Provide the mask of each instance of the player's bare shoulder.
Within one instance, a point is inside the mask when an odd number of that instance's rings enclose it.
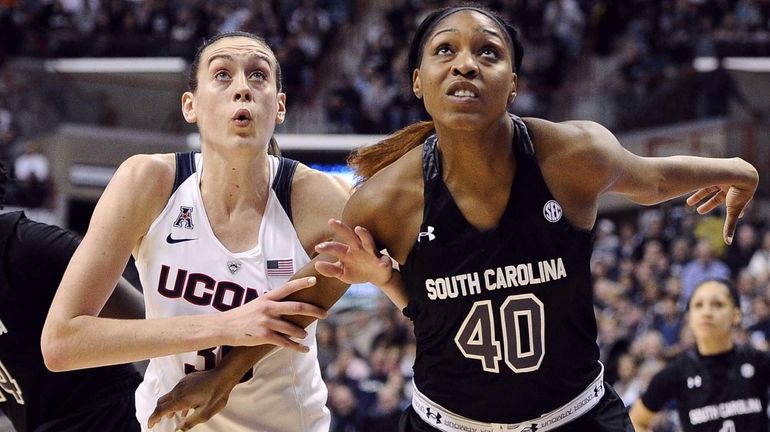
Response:
[[[140,204],[149,210],[159,206],[155,213],[159,212],[165,205],[172,191],[176,171],[175,154],[140,154],[129,157],[121,164],[108,186],[106,192],[109,193],[116,192],[125,199],[127,195],[133,203]]]
[[[414,242],[406,239],[416,239],[422,219],[424,184],[422,170],[422,146],[418,146],[364,182],[355,190],[346,207],[345,215],[348,223],[363,226],[372,231],[377,239],[385,245],[393,257],[403,263]],[[398,219],[392,215],[399,215]]]
[[[351,191],[351,185],[341,178],[310,168],[299,162],[292,181],[291,203],[294,225],[300,240],[305,249],[312,252],[315,245],[320,242],[331,238],[333,234],[328,226],[328,219],[341,217],[343,209]]]
[[[352,186],[345,179],[322,172],[311,168],[299,162],[292,181],[292,204],[305,205],[322,205],[325,203],[341,209],[351,192]]]
[[[154,192],[159,192],[159,189],[168,188],[169,192],[173,186],[176,170],[175,154],[138,154],[130,157],[121,164],[116,175],[135,184],[145,186],[149,188]]]
[[[563,163],[567,159],[573,159],[577,160],[599,156],[602,149],[602,145],[606,145],[606,140],[615,138],[603,126],[591,121],[576,121],[554,122],[537,118],[525,118],[524,120],[535,146],[538,158],[541,162],[550,158],[558,159],[559,163]]]
[[[541,171],[550,191],[561,204],[569,220],[578,227],[592,227],[598,197],[612,181],[622,149],[614,135],[601,125],[590,121],[569,121],[557,123],[528,117],[525,122],[535,147],[535,152]]]

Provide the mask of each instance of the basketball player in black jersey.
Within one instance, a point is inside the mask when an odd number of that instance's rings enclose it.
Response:
[[[633,406],[630,412],[632,420],[638,432],[647,431],[656,414],[671,400],[675,400],[682,428],[686,432],[725,432],[768,431],[767,397],[770,386],[770,355],[748,346],[736,346],[731,332],[741,321],[738,291],[726,280],[708,280],[697,286],[688,304],[688,324],[695,337],[696,349],[686,351],[673,360],[660,372],[654,376],[645,394]]]
[[[52,373],[45,367],[40,348],[40,335],[49,306],[66,267],[78,244],[77,237],[61,228],[32,221],[26,218],[23,212],[0,213],[0,408],[9,419],[17,432],[38,431],[67,432],[98,431],[137,432],[141,429],[134,415],[134,392],[140,380],[139,372],[131,365],[119,365],[62,373]],[[121,280],[104,310],[104,316],[137,318],[142,317],[144,312],[140,293],[125,280]],[[0,203],[5,194],[6,171],[0,162]]]
[[[417,30],[410,49],[409,62],[414,94],[422,100],[433,121],[412,125],[373,146],[360,149],[350,160],[364,180],[346,204],[342,221],[331,221],[339,242],[322,242],[315,250],[338,257],[338,263],[315,262],[317,271],[348,283],[370,281],[379,286],[414,323],[417,342],[414,401],[402,421],[402,431],[632,431],[632,426],[622,402],[603,380],[593,308],[589,263],[599,195],[614,192],[642,204],[653,204],[691,192],[690,204],[702,203],[697,210],[705,213],[726,202],[725,239],[730,242],[740,213],[752,197],[759,179],[756,169],[740,159],[712,159],[693,157],[641,158],[626,151],[609,131],[592,122],[554,123],[535,118],[519,119],[506,111],[515,97],[523,51],[516,32],[490,11],[473,7],[452,7],[429,14]],[[385,247],[402,272],[391,271],[390,260],[375,253]],[[207,391],[202,385],[198,390],[184,389],[170,399]],[[223,389],[208,382],[208,388]]]
[[[315,265],[323,273],[352,283],[367,279],[384,288],[413,321],[418,345],[414,369],[415,398],[402,423],[403,431],[515,430],[520,431],[631,431],[631,424],[620,399],[603,380],[596,337],[589,264],[599,195],[615,192],[641,204],[653,204],[694,191],[687,203],[705,202],[697,208],[702,214],[726,202],[725,241],[730,242],[739,214],[755,192],[759,175],[751,165],[739,159],[712,159],[693,157],[642,158],[627,152],[610,132],[593,122],[554,123],[534,118],[521,119],[506,112],[515,95],[522,50],[515,31],[490,12],[472,7],[454,7],[433,12],[418,28],[409,53],[415,95],[422,99],[433,121],[412,126],[371,147],[361,149],[350,160],[365,180],[348,202],[343,218],[347,226],[362,226],[354,232],[336,222],[340,238],[348,245],[324,243],[317,250],[338,255],[340,263]],[[373,252],[384,247],[400,265],[400,272],[391,272]],[[361,253],[369,253],[371,266],[363,265]]]

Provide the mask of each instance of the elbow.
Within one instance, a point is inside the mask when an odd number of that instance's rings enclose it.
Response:
[[[64,337],[59,336],[58,332],[51,329],[50,325],[46,325],[41,336],[40,345],[41,351],[46,368],[53,372],[62,372],[75,369],[69,360],[73,357],[68,354]]]

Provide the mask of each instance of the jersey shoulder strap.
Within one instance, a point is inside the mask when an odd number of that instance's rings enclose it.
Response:
[[[293,177],[296,171],[298,165],[297,161],[283,157],[279,157],[278,165],[275,176],[272,183],[272,187],[281,205],[289,219],[293,223],[291,204],[291,192]]]
[[[173,194],[183,182],[193,174],[196,170],[195,157],[197,152],[178,152],[175,154],[176,164],[175,180],[171,194]]]

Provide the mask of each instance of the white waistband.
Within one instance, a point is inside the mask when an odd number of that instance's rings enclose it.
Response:
[[[603,373],[604,368],[600,362],[601,368],[600,373],[587,388],[571,401],[556,409],[539,417],[513,424],[489,423],[472,420],[454,413],[433,402],[420,392],[414,384],[412,407],[428,424],[442,432],[497,432],[501,431],[512,432],[544,432],[554,429],[574,420],[587,412],[599,403],[604,394]]]

